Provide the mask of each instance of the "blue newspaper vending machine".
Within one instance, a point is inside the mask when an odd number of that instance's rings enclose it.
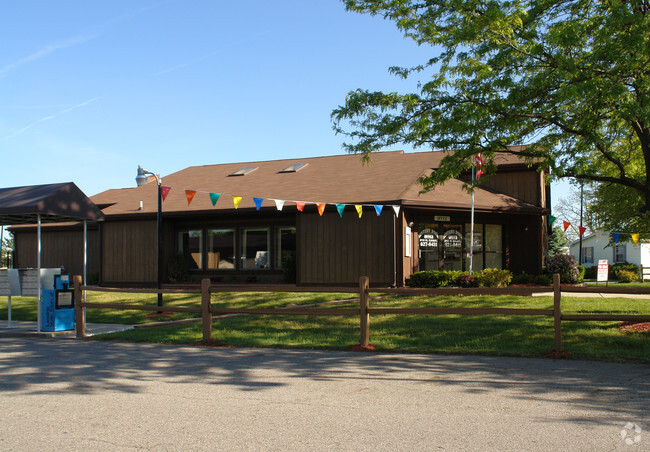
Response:
[[[75,315],[73,290],[69,289],[69,275],[65,274],[54,275],[54,290],[42,290],[41,329],[44,331],[65,331],[74,329]]]

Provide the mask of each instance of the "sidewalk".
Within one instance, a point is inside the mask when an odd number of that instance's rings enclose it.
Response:
[[[37,322],[33,321],[11,321],[12,328],[8,328],[8,320],[0,320],[0,337],[23,337],[27,336],[36,337],[75,337],[75,330],[66,331],[48,332],[45,331],[37,332]],[[86,323],[86,335],[89,336],[132,329],[133,325],[113,324],[108,324]]]

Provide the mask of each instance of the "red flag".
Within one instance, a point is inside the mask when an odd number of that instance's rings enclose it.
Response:
[[[482,169],[479,169],[476,173],[476,180],[480,179],[481,176],[483,172]]]
[[[161,186],[161,191],[162,199],[164,202],[168,194],[171,189],[171,187],[165,186]]]
[[[581,236],[585,233],[586,229],[585,227],[579,226],[579,235]]]
[[[571,224],[569,222],[565,221],[563,221],[564,231],[565,233],[566,231]]]
[[[298,211],[302,212],[304,208],[305,204],[305,202],[302,202],[296,201],[296,207]]]
[[[192,190],[185,190],[187,201],[189,206],[196,193],[196,191]]]

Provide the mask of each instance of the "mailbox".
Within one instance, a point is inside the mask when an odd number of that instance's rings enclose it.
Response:
[[[65,274],[54,275],[54,284],[52,290],[43,290],[41,312],[42,316],[41,323],[41,329],[44,331],[59,331],[74,330],[75,315],[73,290],[69,288],[69,275]]]

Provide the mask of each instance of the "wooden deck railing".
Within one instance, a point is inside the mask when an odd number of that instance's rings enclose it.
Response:
[[[360,316],[360,345],[368,348],[370,337],[370,316],[383,314],[434,315],[471,315],[548,316],[554,318],[555,351],[562,352],[562,321],[619,321],[650,322],[650,315],[588,314],[568,315],[562,314],[560,277],[556,273],[553,277],[553,288],[533,287],[505,288],[458,288],[428,289],[398,288],[370,288],[368,277],[361,277],[358,288],[342,287],[314,288],[272,285],[266,286],[213,286],[209,279],[202,279],[200,288],[193,287],[182,289],[138,289],[106,288],[94,286],[81,286],[81,276],[74,276],[73,280],[76,311],[76,334],[79,339],[86,336],[83,308],[134,310],[166,312],[181,312],[201,314],[204,341],[212,338],[212,316],[228,314],[347,316],[354,315]],[[370,297],[370,292],[383,294],[418,295],[515,295],[530,296],[534,293],[548,292],[553,294],[554,302],[553,309],[497,308],[371,308],[371,301],[379,297]],[[216,308],[211,306],[211,293],[230,291],[253,292],[280,291],[285,292],[343,292],[359,294],[359,308],[330,308],[294,307],[272,308]],[[201,307],[162,306],[83,302],[83,290],[107,292],[166,294],[201,294]],[[581,292],[594,293],[593,288],[586,288]],[[577,292],[576,288],[571,288],[570,292]]]

